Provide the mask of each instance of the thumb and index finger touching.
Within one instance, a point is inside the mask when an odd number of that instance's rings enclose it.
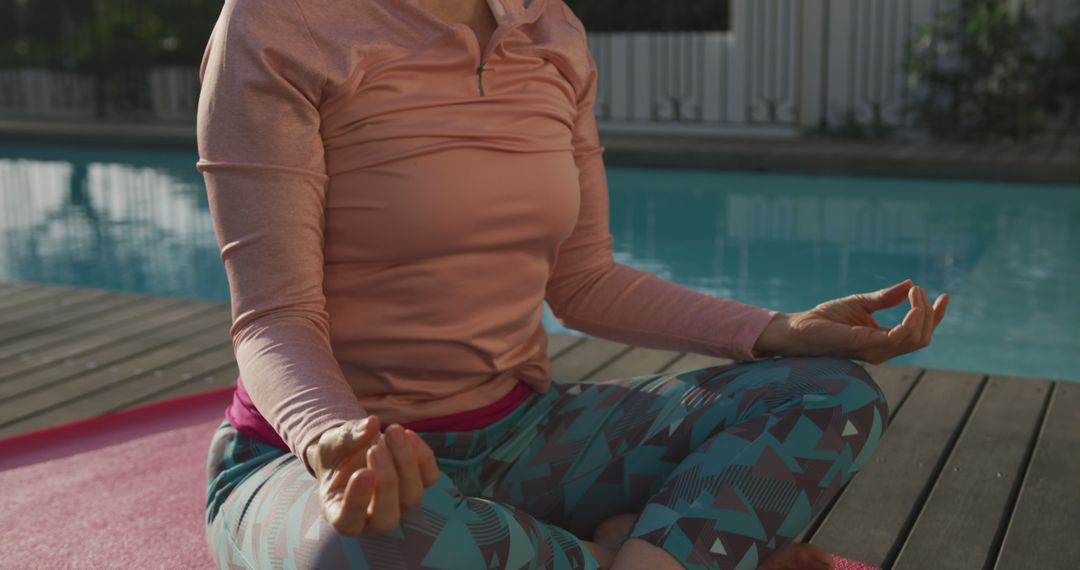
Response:
[[[895,307],[900,304],[907,298],[911,307],[900,324],[890,328],[882,328],[873,335],[880,343],[902,343],[909,338],[924,337],[928,340],[930,335],[944,317],[950,298],[948,294],[941,294],[931,306],[925,289],[916,286],[909,278],[895,285],[872,293],[856,295],[861,306],[869,312]]]

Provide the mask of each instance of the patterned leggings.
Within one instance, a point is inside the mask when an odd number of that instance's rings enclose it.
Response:
[[[295,456],[241,434],[225,421],[215,433],[208,456],[207,539],[221,568],[356,568],[380,570],[415,568],[476,569],[505,568],[595,569],[599,565],[579,539],[589,540],[599,522],[618,513],[641,513],[630,534],[664,549],[688,568],[753,569],[798,534],[850,478],[869,460],[887,423],[887,405],[880,390],[863,368],[847,360],[831,358],[786,358],[593,383],[555,382],[546,394],[535,393],[509,415],[481,430],[418,434],[434,449],[442,475],[418,507],[406,512],[392,534],[338,535],[322,517],[316,484]]]

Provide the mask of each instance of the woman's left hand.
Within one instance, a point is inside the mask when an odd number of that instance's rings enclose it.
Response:
[[[897,285],[871,293],[852,295],[820,304],[809,311],[779,315],[771,321],[754,345],[754,353],[760,357],[775,356],[836,356],[855,359],[877,364],[894,357],[928,346],[934,330],[944,317],[949,298],[947,294],[940,295],[932,306],[924,289],[916,286],[908,279]],[[912,306],[900,325],[889,328],[881,327],[872,316],[873,312],[899,305],[906,296]]]

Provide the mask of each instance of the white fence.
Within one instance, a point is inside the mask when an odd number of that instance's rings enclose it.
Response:
[[[101,111],[109,117],[135,113],[127,109],[119,108],[107,95],[101,110],[97,106],[94,75],[35,68],[0,70],[0,117],[7,116],[23,118],[70,119],[95,119]],[[198,68],[190,66],[163,66],[150,69],[145,77],[149,100],[149,109],[137,109],[140,119],[173,122],[190,122],[194,120],[199,94]],[[124,78],[129,81],[144,79],[133,75]]]
[[[727,32],[672,32],[590,33],[590,45],[601,74],[596,114],[605,126],[621,130],[714,131],[815,128],[820,125],[838,127],[849,123],[902,125],[910,91],[902,71],[908,41],[941,10],[955,8],[959,0],[732,0],[732,30]],[[1078,0],[1026,0],[1027,8],[1044,29],[1072,17],[1080,7]],[[1024,0],[1010,0],[1016,7]]]
[[[910,93],[901,69],[907,44],[919,26],[930,21],[938,11],[955,7],[960,0],[731,0],[733,30],[720,32],[590,32],[589,44],[600,71],[596,114],[603,127],[610,130],[688,132],[766,132],[795,134],[799,129],[823,126],[840,127],[848,123],[900,125]],[[25,69],[0,71],[0,116],[63,118],[92,118],[95,114],[93,78],[69,73]],[[163,121],[194,121],[198,90],[197,67],[165,67],[152,69],[148,78],[149,106],[139,117]],[[1047,27],[1075,15],[1080,0],[1009,0],[1014,6],[1024,2],[1039,23]]]

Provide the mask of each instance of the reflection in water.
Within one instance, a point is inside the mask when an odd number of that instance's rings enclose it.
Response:
[[[876,290],[910,277],[934,295],[946,291],[954,295],[950,310],[931,347],[892,362],[918,365],[1080,380],[1080,211],[1077,190],[1063,186],[625,169],[609,169],[613,231],[621,260],[704,291],[786,311],[802,310],[826,300],[851,293]],[[882,313],[878,321],[887,326],[898,323],[907,309],[903,307]]]
[[[25,147],[17,148],[0,146],[0,280],[41,282],[226,301],[230,294],[220,261],[204,189],[189,153],[96,151],[77,147]]]
[[[875,290],[911,276],[933,295],[947,290],[955,299],[932,347],[894,362],[929,366],[1080,380],[1080,213],[1075,190],[1056,186],[611,168],[607,171],[611,192],[611,219],[618,261],[703,291],[785,311],[801,310],[843,294]],[[0,281],[36,281],[227,301],[228,290],[194,153],[74,147],[0,145]],[[882,325],[897,324],[906,310],[901,307],[881,314]],[[549,330],[566,332],[547,310],[544,321]]]

